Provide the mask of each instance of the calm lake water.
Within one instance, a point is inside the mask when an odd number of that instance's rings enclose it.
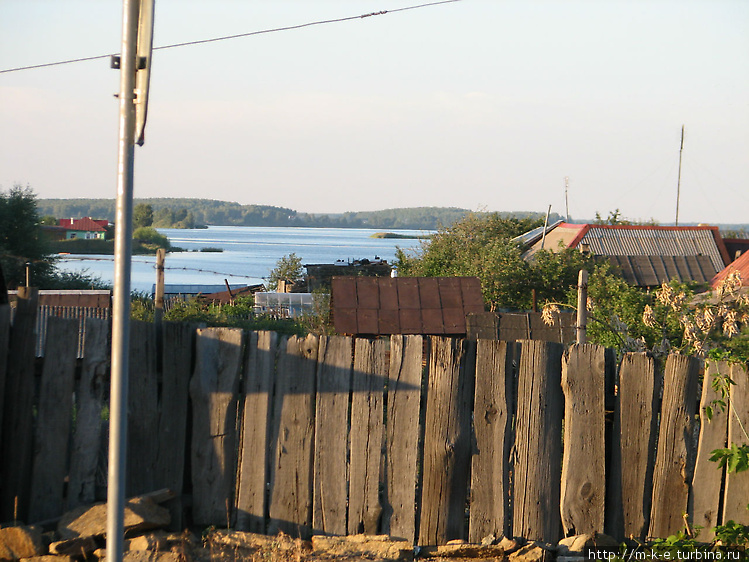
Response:
[[[379,230],[363,229],[213,226],[206,229],[187,230],[181,229],[158,229],[176,246],[189,251],[167,254],[165,265],[165,284],[223,284],[225,278],[232,284],[261,284],[282,256],[294,253],[301,258],[303,264],[333,263],[337,260],[373,259],[377,256],[393,263],[397,246],[406,249],[417,248],[421,241],[414,239],[382,239],[370,237]],[[59,269],[71,271],[85,271],[113,284],[114,256],[90,255],[70,255],[59,258]],[[155,280],[155,256],[133,256],[131,289],[150,293]],[[394,230],[397,234],[416,235],[429,233],[424,231]],[[199,252],[206,247],[221,248],[223,252]]]

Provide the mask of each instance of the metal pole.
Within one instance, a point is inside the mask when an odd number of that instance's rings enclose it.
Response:
[[[113,297],[109,447],[107,509],[107,560],[121,562],[123,555],[126,454],[127,446],[127,405],[130,299],[132,236],[133,178],[134,160],[135,89],[137,40],[140,0],[123,0],[123,22],[120,66],[118,175],[116,211],[114,292]]]

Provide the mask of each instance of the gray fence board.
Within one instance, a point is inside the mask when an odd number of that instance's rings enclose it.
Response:
[[[685,525],[682,514],[687,512],[689,491],[693,472],[693,459],[689,456],[694,447],[693,438],[693,425],[696,412],[696,394],[700,364],[699,359],[676,355],[671,355],[667,358],[664,377],[664,386],[657,451],[653,475],[653,495],[649,535],[655,537],[666,537],[683,529]]]
[[[159,441],[158,422],[158,387],[156,361],[156,332],[153,324],[144,322],[132,321],[130,325],[130,337],[128,391],[126,496],[134,496],[156,490],[155,472]]]
[[[562,365],[562,386],[565,398],[564,445],[561,488],[561,514],[563,531],[566,536],[587,533],[603,532],[606,482],[605,465],[605,373],[606,367],[605,348],[588,344],[575,344],[566,352]]]
[[[345,535],[347,530],[347,521],[346,517],[348,472],[347,467],[348,422],[352,361],[352,341],[349,336],[320,337],[317,379],[315,425],[313,515],[313,529],[316,534]]]
[[[8,357],[10,333],[10,318],[11,312],[9,304],[0,304],[0,451],[2,451],[2,440],[4,400],[6,376],[8,363]]]
[[[309,538],[312,524],[312,462],[314,431],[314,400],[316,363],[318,355],[318,340],[316,336],[301,338],[294,336],[281,342],[277,367],[275,400],[273,412],[273,436],[271,441],[274,446],[270,478],[269,517],[268,533],[275,534],[280,531],[297,536]]]
[[[557,542],[560,535],[560,517],[559,508],[561,473],[561,447],[563,404],[561,388],[561,359],[564,348],[561,344],[522,340],[519,364],[514,473],[513,492],[514,496],[513,535],[551,543]]]
[[[473,381],[474,373],[466,364],[470,346],[468,341],[454,338],[431,337],[430,342],[424,445],[424,470],[420,517],[419,544],[426,545],[442,544],[452,539],[464,539],[465,510],[471,451],[471,411],[474,389]]]
[[[192,351],[194,347],[195,328],[189,324],[168,322],[162,325],[162,384],[158,425],[158,450],[155,465],[155,480],[154,485],[155,489],[167,488],[179,494],[183,490],[184,478],[184,470],[180,468],[186,453],[189,388],[192,371]],[[182,530],[182,507],[181,494],[167,504],[171,514],[171,529]]]
[[[416,526],[415,513],[420,403],[422,374],[423,338],[417,335],[409,336],[396,335],[391,337],[388,381],[385,467],[382,532],[397,537],[413,542],[415,538]]]
[[[64,506],[64,485],[67,474],[67,453],[72,414],[74,381],[77,351],[77,321],[52,317],[48,322],[45,349],[47,353],[42,372],[36,429],[29,514],[29,521],[41,521],[62,515]]]
[[[644,541],[649,526],[652,494],[652,476],[655,457],[655,447],[657,436],[657,416],[659,409],[659,396],[662,379],[657,373],[655,359],[644,353],[628,353],[622,359],[619,375],[619,390],[615,410],[612,444],[612,456],[608,495],[607,518],[607,529],[609,534],[620,540],[630,536]]]
[[[513,442],[512,423],[514,412],[514,375],[513,362],[517,357],[519,348],[517,344],[500,341],[479,340],[477,344],[474,415],[476,446],[472,460],[470,504],[469,537],[470,542],[479,542],[486,536],[508,536],[510,532],[510,515],[509,511],[510,477],[509,453]]]
[[[109,347],[108,343],[109,325],[107,320],[87,318],[85,322],[84,357],[82,362],[81,373],[76,389],[76,397],[78,410],[72,446],[69,488],[67,499],[67,508],[71,509],[80,505],[91,503],[95,500],[96,478],[99,457],[102,422],[101,416],[103,403],[104,383],[108,371],[109,359]]]
[[[243,333],[241,329],[223,328],[198,329],[196,337],[196,364],[190,387],[193,409],[192,449],[193,519],[197,525],[230,525],[232,517],[231,510],[234,504],[234,492],[237,438],[236,433],[238,387],[243,358]]]
[[[278,352],[278,335],[274,332],[250,332],[248,340],[249,350],[245,373],[244,404],[242,430],[241,461],[240,466],[237,505],[237,527],[242,530],[260,533],[265,532],[266,488],[268,473],[268,456],[270,425],[270,411],[275,371],[275,364]]]
[[[728,445],[749,445],[745,432],[749,431],[749,374],[742,366],[734,364],[731,368],[731,378],[736,384],[731,386],[730,393],[732,406],[728,422]],[[723,519],[724,523],[730,520],[749,526],[749,512],[746,507],[749,502],[749,470],[739,473],[728,473],[726,480]]]
[[[714,539],[713,528],[719,524],[719,508],[724,469],[720,469],[716,463],[709,460],[713,450],[726,447],[728,435],[728,413],[713,407],[713,417],[709,422],[704,410],[712,405],[713,401],[718,399],[719,395],[711,386],[714,375],[730,375],[730,365],[725,362],[717,362],[709,361],[703,379],[700,409],[700,430],[691,497],[692,524],[701,527],[700,540],[710,541]]]
[[[350,447],[349,506],[347,533],[352,534],[378,534],[382,508],[379,497],[380,470],[384,435],[384,393],[389,364],[387,360],[388,342],[384,340],[371,341],[364,339],[356,339],[355,344],[351,414]]]
[[[3,438],[1,456],[3,461],[0,476],[0,521],[12,521],[16,514],[16,505],[18,505],[17,515],[23,520],[27,520],[30,489],[31,461],[33,449],[33,434],[34,366],[35,346],[34,329],[37,310],[38,293],[35,288],[19,288],[13,325],[9,340],[9,353],[6,379],[2,434]]]

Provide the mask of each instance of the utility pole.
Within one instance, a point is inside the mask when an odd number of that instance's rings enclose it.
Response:
[[[680,185],[682,162],[682,157],[684,142],[684,136],[685,128],[683,124],[681,131],[681,139],[679,155],[679,162],[677,184],[676,212],[675,221],[675,226],[678,226],[679,222],[679,212],[680,190]]]
[[[153,0],[123,0],[123,18],[121,51],[118,64],[120,72],[118,166],[116,210],[114,291],[113,296],[109,446],[107,502],[107,559],[113,562],[121,562],[123,557],[126,453],[127,449],[127,399],[128,391],[131,274],[134,149],[135,143],[142,144],[142,127],[136,132],[136,123],[145,123],[145,109],[151,62],[151,47],[153,24]]]

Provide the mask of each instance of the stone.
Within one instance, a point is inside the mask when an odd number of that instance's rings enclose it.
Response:
[[[483,538],[482,537],[481,544],[483,546],[489,546],[495,544],[497,538],[493,535],[489,535]]]
[[[342,557],[347,556],[352,557],[357,556],[379,560],[402,561],[409,561],[414,559],[414,549],[410,542],[403,540],[395,540],[386,535],[367,535],[329,536],[317,535],[312,537],[312,548],[317,553],[323,553],[327,556],[332,557],[338,556]]]
[[[79,537],[50,543],[49,550],[51,554],[72,556],[77,557],[83,556],[85,558],[99,548],[99,547],[94,537]]]
[[[41,556],[35,556],[27,558],[23,558],[21,562],[73,562],[74,558],[70,556],[65,555],[61,556],[57,555],[43,555]]]
[[[553,555],[551,551],[535,543],[532,543],[522,547],[508,557],[511,562],[548,562],[553,559]]]
[[[85,506],[77,508],[63,515],[57,527],[58,534],[64,540],[78,537],[97,536],[102,536],[106,535],[107,511],[106,503],[89,506]],[[170,522],[171,518],[168,510],[160,506],[149,497],[137,497],[126,502],[124,513],[124,527],[126,532],[131,533],[166,527]]]
[[[0,561],[15,560],[22,558],[27,558],[46,554],[46,550],[40,529],[33,526],[16,526],[12,527],[0,528]]]
[[[167,535],[163,532],[156,532],[143,535],[126,540],[125,549],[129,551],[138,550],[162,551],[167,549]]]
[[[516,551],[523,546],[524,542],[517,539],[513,539],[506,537],[502,537],[502,539],[498,542],[498,546],[502,547],[506,554],[510,554]]]
[[[506,554],[503,548],[499,545],[486,545],[470,544],[463,542],[464,543],[441,545],[443,546],[422,546],[419,551],[419,558],[497,558],[502,559]]]
[[[562,555],[580,553],[586,553],[589,548],[616,549],[620,545],[614,538],[602,533],[595,533],[593,534],[582,534],[564,538],[558,544],[556,550],[558,555]]]

